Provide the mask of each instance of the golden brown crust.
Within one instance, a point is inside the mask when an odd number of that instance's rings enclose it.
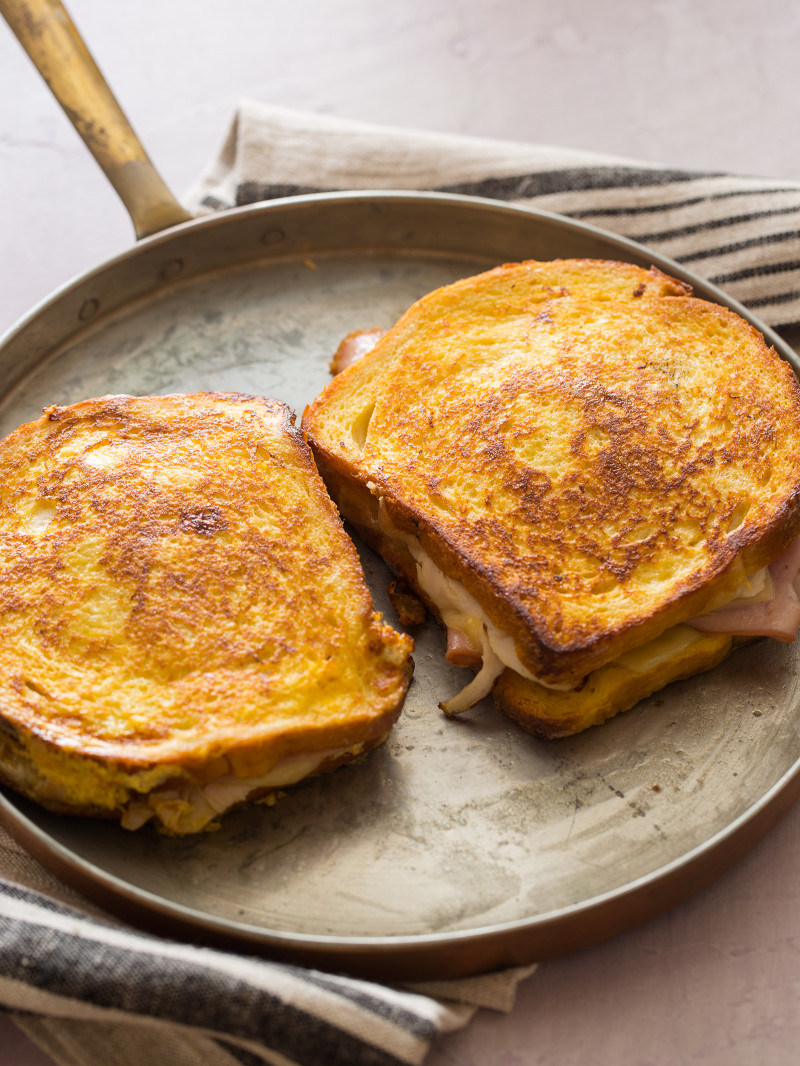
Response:
[[[329,385],[304,416],[303,428],[346,518],[351,517],[340,489],[349,482],[380,497],[391,524],[418,541],[441,570],[463,584],[497,626],[513,635],[522,664],[547,682],[575,684],[592,671],[695,613],[778,555],[800,530],[800,391],[793,374],[750,325],[726,309],[690,297],[684,283],[626,264],[586,260],[510,264],[433,292],[412,307],[369,355]],[[389,549],[390,560],[413,585],[413,568]]]
[[[390,582],[387,588],[389,599],[401,625],[405,628],[413,628],[423,625],[427,618],[427,613],[423,604],[403,580],[396,579]]]
[[[507,669],[498,680],[493,693],[496,704],[526,731],[545,740],[567,737],[604,722],[672,683],[716,667],[729,654],[733,646],[732,637],[722,634],[704,634],[682,653],[648,670],[636,672],[618,663],[610,663],[590,674],[580,690],[565,692],[549,689],[521,677]]]
[[[369,746],[387,733],[400,709],[410,676],[410,640],[395,633],[376,616],[357,556],[287,407],[263,398],[217,393],[152,398],[106,397],[53,408],[0,443],[0,708],[6,758],[0,754],[6,780],[39,781],[27,793],[54,808],[118,815],[128,798],[174,780],[201,787],[223,774],[245,779],[265,774],[279,763],[303,755]]]

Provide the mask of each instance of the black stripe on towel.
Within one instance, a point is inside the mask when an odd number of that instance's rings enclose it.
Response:
[[[671,229],[637,234],[634,239],[642,243],[653,243],[691,236],[708,231],[723,229],[734,225],[758,221],[780,216],[800,213],[800,199],[796,204],[779,208],[727,217],[720,219],[711,219],[701,222]]]
[[[766,234],[732,243],[689,253],[682,253],[679,257],[682,263],[694,262],[726,255],[761,247],[793,241],[800,241],[800,230],[787,231],[773,234]]]
[[[267,184],[256,182],[244,182],[237,186],[236,195],[236,206],[242,206],[269,200],[287,197],[325,192],[338,191],[320,187],[286,183],[273,183]]]
[[[119,946],[105,942],[96,924],[78,925],[75,933],[51,929],[43,915],[42,924],[0,916],[0,974],[61,997],[258,1042],[303,1066],[346,1062],[364,1066],[398,1066],[405,1062],[390,1051],[367,1044],[314,1014],[282,1001],[279,997],[201,959],[189,961],[171,956],[159,956],[155,939],[152,950],[137,950],[133,944]],[[355,1002],[367,1012],[389,1018],[402,1029],[425,1041],[435,1034],[431,1021],[346,987],[338,988],[333,978],[328,986],[334,994]],[[305,971],[288,967],[277,967],[304,979]],[[40,903],[35,892],[24,896],[29,902]],[[49,904],[47,912],[59,909]]]
[[[241,1048],[228,1041],[222,1039],[218,1039],[214,1042],[233,1058],[237,1060],[243,1066],[268,1066],[268,1062],[265,1058],[250,1051]]]
[[[795,289],[791,291],[782,293],[772,294],[761,297],[754,297],[747,301],[749,307],[760,307],[773,306],[791,302],[796,299],[800,299],[800,290]]]
[[[608,207],[599,207],[569,211],[570,217],[581,219],[608,217],[627,217],[664,212],[673,209],[677,210],[711,202],[734,198],[770,196],[774,194],[795,193],[798,197],[798,205],[800,205],[800,183],[796,186],[740,188],[703,194],[678,200],[664,201],[653,203]]]
[[[532,198],[557,193],[622,188],[660,187],[694,180],[722,177],[719,173],[652,169],[623,166],[598,166],[594,167],[567,167],[508,177],[489,177],[475,181],[454,183],[436,187],[437,191],[468,195],[480,196],[507,201]]]
[[[701,179],[721,177],[723,174],[677,170],[654,170],[632,167],[572,167],[504,177],[489,177],[473,181],[450,183],[435,187],[435,191],[454,194],[477,196],[506,201],[533,198],[558,192],[581,191],[615,188],[661,186]],[[237,206],[284,197],[329,191],[342,191],[333,188],[287,183],[242,182],[237,188],[236,199]]]
[[[793,259],[787,261],[756,265],[752,267],[715,275],[711,280],[718,285],[722,285],[733,282],[800,270],[800,259]]]

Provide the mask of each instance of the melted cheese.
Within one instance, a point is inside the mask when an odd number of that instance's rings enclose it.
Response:
[[[771,601],[774,596],[774,583],[770,574],[769,567],[764,567],[744,579],[729,597],[723,597],[714,600],[704,613],[697,617],[703,617],[718,611],[754,605],[758,603]]]
[[[490,693],[497,679],[506,667],[546,688],[569,692],[575,686],[550,684],[537,677],[521,663],[512,636],[494,625],[475,599],[461,583],[443,573],[423,549],[417,538],[396,528],[386,514],[382,499],[378,498],[377,522],[374,513],[369,515],[370,523],[396,544],[404,546],[414,560],[419,587],[437,607],[444,626],[464,634],[481,655],[481,667],[472,681],[455,696],[439,704],[446,714],[455,715],[470,708]],[[634,673],[644,674],[683,654],[702,635],[687,623],[672,627],[646,644],[622,654],[615,662]],[[770,601],[775,592],[768,566],[743,579],[733,593],[711,607],[708,613],[725,608],[747,606]],[[377,486],[370,482],[367,488],[375,494]]]
[[[645,644],[622,654],[613,662],[638,674],[644,674],[681,655],[696,641],[702,639],[700,633],[686,625],[676,625]]]
[[[689,620],[688,624],[704,632],[715,632],[746,636],[768,636],[786,643],[791,643],[796,639],[800,622],[800,600],[797,589],[800,572],[800,537],[797,537],[781,555],[769,565],[767,579],[771,596],[762,591],[761,596],[755,595],[733,600],[721,608]]]
[[[238,804],[243,803],[253,792],[285,787],[296,783],[313,773],[327,760],[345,755],[357,756],[363,747],[362,743],[350,748],[337,749],[292,757],[282,761],[265,774],[249,778],[240,778],[230,774],[221,775],[203,786],[184,784],[162,786],[145,795],[136,797],[128,803],[121,820],[123,828],[135,830],[154,817],[168,831],[179,833],[196,832],[209,827],[217,817]]]
[[[416,567],[418,585],[437,607],[443,623],[448,628],[464,633],[475,647],[480,649],[482,665],[475,677],[458,695],[439,704],[448,715],[461,713],[489,694],[495,682],[505,668],[509,668],[527,679],[557,690],[568,690],[573,686],[548,684],[537,677],[520,662],[512,636],[492,622],[475,599],[460,582],[444,574],[423,549],[415,537],[396,529],[380,505],[378,519],[380,530],[395,542],[404,546],[412,556]]]

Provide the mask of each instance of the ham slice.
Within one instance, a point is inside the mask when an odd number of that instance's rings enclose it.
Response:
[[[330,364],[331,374],[337,375],[371,351],[386,332],[384,329],[376,328],[368,330],[358,330],[350,333],[342,340]]]
[[[466,634],[456,629],[448,628],[447,633],[447,648],[445,656],[446,660],[453,665],[460,667],[470,667],[478,669],[482,666],[482,654],[481,649],[475,646]]]
[[[796,639],[800,623],[800,599],[795,588],[795,582],[800,572],[800,537],[797,537],[781,556],[770,565],[769,570],[774,588],[774,596],[770,601],[735,607],[724,607],[689,620],[686,624],[702,632],[728,633],[735,636],[766,636],[785,643],[791,643]]]

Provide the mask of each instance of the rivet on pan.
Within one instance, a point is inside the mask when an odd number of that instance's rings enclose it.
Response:
[[[162,266],[159,272],[159,279],[164,281],[172,279],[181,273],[184,268],[184,263],[179,257],[168,262]]]
[[[285,231],[276,227],[271,227],[264,231],[261,237],[261,243],[268,246],[280,244],[282,242],[286,239]]]
[[[98,310],[100,305],[98,300],[94,298],[85,300],[78,313],[79,320],[85,321],[93,317]]]

